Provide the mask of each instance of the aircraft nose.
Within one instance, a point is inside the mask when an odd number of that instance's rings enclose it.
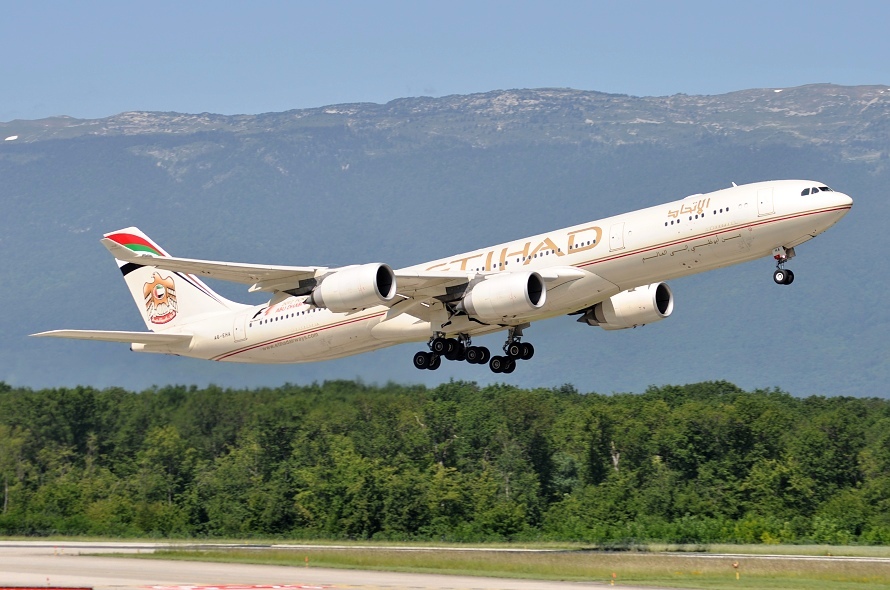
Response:
[[[843,193],[836,191],[832,193],[832,197],[835,202],[835,205],[839,207],[852,207],[853,201],[851,197]]]

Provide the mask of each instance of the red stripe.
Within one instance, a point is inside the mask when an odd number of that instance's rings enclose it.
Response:
[[[386,312],[381,313],[354,319],[336,324],[321,327],[303,332],[298,332],[279,338],[267,341],[216,357],[210,360],[219,361],[241,353],[253,350],[274,344],[294,338],[300,337],[330,329],[344,326],[358,322],[384,316]]]
[[[139,244],[150,248],[156,251],[160,254],[163,254],[159,247],[151,243],[139,236],[123,233],[118,233],[106,236],[113,241],[125,247],[129,244]]]

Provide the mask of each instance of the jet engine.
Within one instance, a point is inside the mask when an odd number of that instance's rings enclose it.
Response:
[[[388,265],[380,263],[372,263],[346,267],[324,277],[319,285],[313,289],[308,299],[314,306],[326,308],[334,312],[347,312],[383,304],[393,299],[396,293],[396,278],[393,271]]]
[[[585,314],[578,320],[592,326],[598,326],[607,330],[613,330],[631,328],[662,320],[670,315],[673,309],[673,293],[666,283],[655,283],[619,293],[587,310]]]
[[[490,277],[476,284],[472,288],[457,305],[458,309],[483,321],[496,321],[502,318],[519,315],[533,311],[543,306],[546,300],[546,289],[542,277],[536,272],[522,272],[520,273],[505,273]]]

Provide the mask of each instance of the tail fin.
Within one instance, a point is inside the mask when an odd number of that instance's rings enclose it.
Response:
[[[243,305],[228,300],[217,294],[194,275],[157,269],[151,266],[143,266],[127,262],[116,258],[119,268],[148,329],[152,331],[162,331],[189,323],[202,317],[234,311]],[[135,226],[105,234],[104,237],[132,251],[167,258],[168,253]]]

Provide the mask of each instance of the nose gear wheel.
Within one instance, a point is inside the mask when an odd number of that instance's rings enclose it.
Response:
[[[773,256],[776,261],[776,269],[773,274],[773,279],[776,284],[785,285],[790,285],[794,280],[794,274],[790,269],[785,269],[785,263],[795,255],[794,248],[777,247],[773,251]]]

